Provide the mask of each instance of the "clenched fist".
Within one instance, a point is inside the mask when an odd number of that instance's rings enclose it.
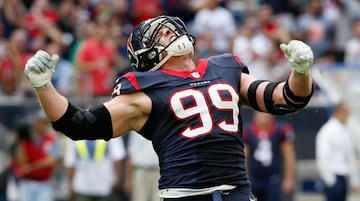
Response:
[[[308,74],[313,63],[314,58],[313,53],[311,49],[308,45],[301,41],[297,40],[292,40],[287,44],[282,44],[281,43],[280,48],[285,55],[291,65],[291,66],[298,74],[302,75],[306,75]]]
[[[46,52],[42,50],[38,50],[35,55],[30,58],[27,62],[25,66],[24,72],[26,77],[30,82],[32,86],[36,89],[40,89],[45,87],[50,83],[51,77],[54,71],[59,59],[59,56],[55,54],[51,56]]]

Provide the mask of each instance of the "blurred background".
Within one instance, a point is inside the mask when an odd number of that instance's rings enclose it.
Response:
[[[15,132],[20,120],[27,118],[31,119],[39,107],[35,94],[23,74],[24,65],[29,57],[39,49],[43,49],[52,54],[59,54],[61,58],[53,77],[53,84],[61,93],[77,104],[84,105],[95,104],[109,99],[115,79],[130,70],[126,53],[126,41],[134,26],[143,20],[163,14],[180,17],[188,26],[191,33],[196,36],[195,58],[197,59],[228,52],[238,55],[242,62],[248,66],[250,74],[260,79],[279,81],[285,81],[291,70],[279,47],[280,43],[286,43],[292,39],[302,40],[313,48],[315,59],[313,69],[315,84],[314,94],[308,106],[302,111],[296,114],[277,118],[290,122],[294,126],[297,171],[296,190],[293,197],[294,201],[323,201],[322,189],[315,163],[315,138],[318,131],[330,116],[332,106],[344,98],[350,101],[353,107],[349,125],[353,132],[353,138],[358,158],[360,153],[360,108],[359,104],[360,90],[360,0],[354,0],[0,0],[0,145],[0,173],[11,169],[12,156],[11,148],[16,141]],[[58,161],[59,173],[51,184],[56,189],[55,200],[68,200],[69,191],[62,163],[62,154],[65,148],[62,144],[63,136],[59,135],[60,141]],[[7,198],[14,201],[18,200],[16,179],[9,172],[5,178]],[[242,108],[244,124],[252,120],[252,109]],[[120,188],[121,194],[113,200],[128,200],[129,193],[124,186]],[[360,201],[359,193],[352,193],[349,200]],[[116,171],[126,172],[124,165]],[[122,139],[127,147],[127,136]],[[122,183],[126,183],[124,176]]]

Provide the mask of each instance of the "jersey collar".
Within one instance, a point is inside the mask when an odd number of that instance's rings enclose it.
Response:
[[[196,67],[193,71],[177,71],[166,69],[160,69],[162,72],[170,75],[179,77],[184,78],[190,78],[196,80],[200,80],[204,75],[208,66],[208,60],[206,59],[200,59]]]

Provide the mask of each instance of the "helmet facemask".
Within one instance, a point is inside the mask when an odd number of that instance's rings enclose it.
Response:
[[[135,28],[133,32],[130,36],[128,42],[128,54],[130,62],[133,68],[137,71],[153,71],[159,69],[170,57],[175,56],[180,56],[188,54],[193,53],[194,49],[195,38],[188,31],[185,25],[179,18],[175,17],[164,16],[160,16],[155,18],[150,19],[142,23]],[[166,45],[160,43],[158,37],[159,31],[166,27],[176,35],[176,38]]]

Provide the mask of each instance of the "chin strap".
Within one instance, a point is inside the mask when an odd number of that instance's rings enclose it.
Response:
[[[168,60],[173,56],[182,56],[191,53],[192,55],[194,54],[194,50],[193,43],[190,41],[189,36],[185,35],[182,35],[169,44],[169,45],[170,46],[164,47],[157,48],[161,50],[159,52],[167,51],[167,55],[163,58],[160,58],[160,62],[148,71],[154,71],[158,69]]]
[[[189,36],[185,35],[182,35],[176,39],[166,48],[165,49],[169,55],[176,56],[180,56],[185,55],[190,53],[194,54],[194,52],[193,43],[190,41]]]

